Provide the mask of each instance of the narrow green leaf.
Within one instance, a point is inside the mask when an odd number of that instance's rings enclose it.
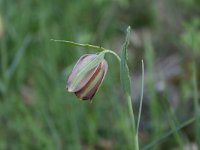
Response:
[[[86,48],[91,49],[95,49],[99,51],[102,51],[107,50],[105,48],[98,46],[87,44],[83,44],[70,41],[64,40],[60,40],[50,39],[55,42],[60,42],[73,46],[77,46]]]
[[[131,31],[130,25],[127,29],[127,33],[125,41],[122,47],[121,54],[120,70],[120,77],[122,85],[122,87],[124,91],[126,94],[127,95],[131,95],[131,83],[129,75],[129,70],[127,64],[127,58],[128,60],[127,54],[127,50],[129,42],[130,36],[130,29]]]
[[[141,94],[140,99],[139,110],[138,115],[137,128],[136,132],[138,135],[139,131],[139,128],[141,116],[142,109],[143,97],[144,83],[144,63],[142,59],[142,76],[141,89]]]
[[[127,63],[128,56],[127,54],[127,50],[129,42],[130,36],[130,29],[131,31],[130,25],[127,29],[127,33],[125,41],[122,48],[120,66],[120,76],[122,87],[125,93],[126,98],[128,102],[128,108],[130,116],[131,122],[132,122],[133,140],[133,150],[139,150],[139,147],[138,136],[136,132],[135,118],[134,115],[132,106],[131,93],[131,83],[130,79],[128,66]]]
[[[76,42],[64,40],[59,40],[51,39],[51,41],[64,43],[71,46],[76,46],[85,48],[89,49],[93,49],[94,51],[94,49],[100,51],[100,52],[105,51],[107,52],[105,53],[110,53],[114,55],[118,60],[119,61],[120,61],[120,57],[113,51],[100,46],[93,45],[87,44],[76,43]]]

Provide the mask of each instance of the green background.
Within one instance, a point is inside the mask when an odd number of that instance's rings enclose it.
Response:
[[[111,55],[106,56],[109,66],[108,72],[102,85],[92,102],[79,101],[73,93],[68,93],[65,88],[67,79],[75,63],[85,53],[96,53],[96,51],[77,47],[67,46],[66,44],[53,42],[49,39],[60,39],[92,44],[114,50],[118,55],[124,40],[127,26],[131,25],[132,29],[128,55],[128,63],[132,82],[133,104],[135,115],[137,116],[141,82],[141,60],[144,58],[145,72],[144,102],[139,137],[141,148],[157,139],[166,132],[178,126],[183,122],[194,116],[194,107],[198,105],[193,103],[193,99],[200,93],[195,94],[194,84],[200,85],[199,61],[200,55],[200,1],[194,0],[78,0],[0,0],[0,150],[88,150],[101,149],[105,150],[116,149],[132,149],[132,135],[130,129],[130,120],[127,108],[127,104],[120,84],[119,65],[116,59]],[[156,149],[169,150],[175,148],[181,149],[196,142],[194,128],[193,123],[179,132],[157,144]],[[191,68],[196,65],[197,80],[192,82],[195,69]]]

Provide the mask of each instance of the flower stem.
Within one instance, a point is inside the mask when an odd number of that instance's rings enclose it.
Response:
[[[131,120],[133,133],[134,133],[133,142],[134,147],[133,150],[139,150],[138,134],[137,132],[136,134],[136,128],[135,119],[133,111],[131,98],[130,95],[126,95],[126,96],[128,103],[128,107]]]
[[[117,55],[114,51],[110,50],[106,50],[108,49],[104,50],[108,53],[110,53],[114,55],[118,60],[120,63],[121,59],[118,55],[118,53]]]

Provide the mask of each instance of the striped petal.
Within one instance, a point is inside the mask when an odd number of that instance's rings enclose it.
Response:
[[[107,64],[106,60],[103,60],[96,68],[91,77],[90,77],[88,82],[79,90],[75,92],[76,96],[82,100],[91,100],[95,94],[98,90],[102,82],[103,81],[106,74],[108,68],[108,64]]]
[[[67,87],[65,88],[67,88],[69,92],[76,92],[78,91],[85,86],[85,85],[90,79],[93,75],[96,69],[96,67],[92,69],[83,75],[83,77],[78,81],[76,86],[75,87],[72,83],[74,80],[76,76],[84,66],[92,60],[98,56],[95,54],[87,54],[81,57],[80,58],[73,69],[69,77],[67,83]]]

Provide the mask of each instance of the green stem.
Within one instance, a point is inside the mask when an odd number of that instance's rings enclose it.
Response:
[[[136,132],[136,128],[135,119],[133,111],[131,98],[130,95],[127,94],[126,96],[128,103],[128,107],[131,120],[132,125],[132,129],[134,134],[133,137],[134,135],[133,140],[134,150],[139,150],[138,135]]]
[[[121,59],[118,55],[118,53],[117,55],[114,51],[110,50],[104,50],[108,53],[111,53],[112,54],[117,58],[120,63]]]

